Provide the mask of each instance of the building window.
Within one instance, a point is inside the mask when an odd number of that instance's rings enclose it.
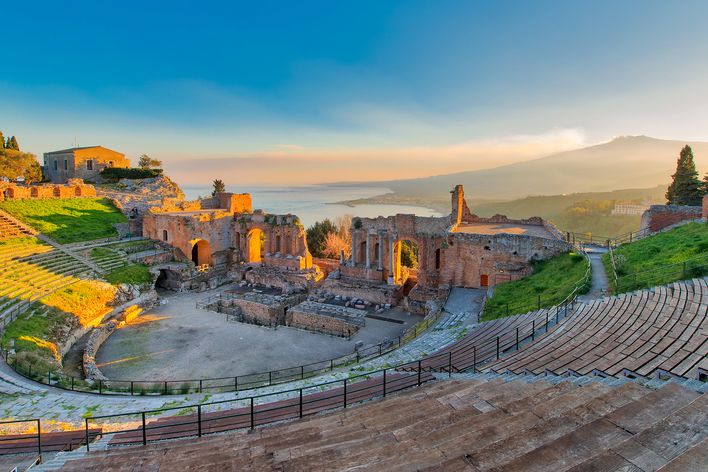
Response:
[[[65,159],[64,162],[64,170],[68,170],[68,160]]]
[[[113,167],[114,163],[113,161],[108,161],[108,167],[111,168]]]
[[[90,159],[86,161],[87,170],[93,170],[93,160]]]
[[[55,172],[57,169],[58,171],[58,161],[56,160],[53,161],[54,167]]]
[[[168,239],[168,234],[167,230],[163,230],[163,241],[167,241]]]

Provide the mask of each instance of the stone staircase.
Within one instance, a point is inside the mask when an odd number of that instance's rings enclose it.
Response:
[[[0,240],[13,237],[32,236],[37,234],[37,231],[26,225],[2,210],[0,210]]]

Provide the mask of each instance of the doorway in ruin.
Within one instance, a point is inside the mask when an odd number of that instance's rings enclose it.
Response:
[[[263,250],[265,239],[265,234],[259,228],[254,228],[247,234],[247,262],[251,263],[262,262]]]
[[[488,287],[489,285],[489,278],[488,274],[481,274],[480,277],[480,286],[483,287]]]
[[[196,241],[192,248],[192,260],[196,266],[206,265],[210,265],[211,261],[211,257],[210,246],[207,240],[200,239]]]
[[[419,246],[415,241],[408,239],[396,241],[394,249],[394,275],[396,283],[402,283],[409,279],[417,280],[417,273],[419,266]]]

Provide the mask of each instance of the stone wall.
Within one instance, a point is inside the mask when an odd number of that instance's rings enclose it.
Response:
[[[641,231],[656,232],[679,222],[702,218],[706,204],[705,198],[703,208],[698,206],[660,205],[653,205],[641,215]]]
[[[75,181],[66,185],[46,184],[40,184],[27,186],[10,183],[0,183],[0,200],[40,199],[68,198],[87,197],[96,197],[96,191],[93,185],[84,184],[80,179],[74,179]]]
[[[310,301],[305,301],[287,310],[286,325],[289,326],[330,335],[348,338],[357,333],[360,327],[365,325],[366,311],[345,307]]]

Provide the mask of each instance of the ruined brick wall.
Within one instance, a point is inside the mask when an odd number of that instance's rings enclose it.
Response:
[[[241,309],[244,322],[249,323],[273,327],[285,324],[285,308],[282,306],[270,306],[260,303],[243,299],[235,299],[230,302]]]
[[[73,198],[82,197],[96,197],[96,191],[94,186],[83,183],[80,179],[75,179],[78,181],[66,185],[48,184],[34,185],[28,186],[11,183],[0,184],[0,200],[33,199]]]
[[[445,284],[476,288],[484,286],[493,286],[499,283],[518,279],[530,273],[530,261],[546,259],[571,250],[571,245],[563,241],[524,235],[501,234],[485,235],[454,233],[443,247],[441,253],[441,267],[439,273],[438,285]]]
[[[655,232],[679,222],[701,218],[703,215],[703,207],[696,206],[661,205],[653,205],[641,215],[641,230],[646,230],[650,232]]]
[[[342,319],[329,316],[320,315],[316,313],[300,309],[296,306],[287,311],[286,318],[286,325],[293,327],[335,336],[348,338],[358,332],[359,327],[353,324],[348,323]]]
[[[708,194],[704,196],[702,200],[702,218],[704,219],[708,219]]]

